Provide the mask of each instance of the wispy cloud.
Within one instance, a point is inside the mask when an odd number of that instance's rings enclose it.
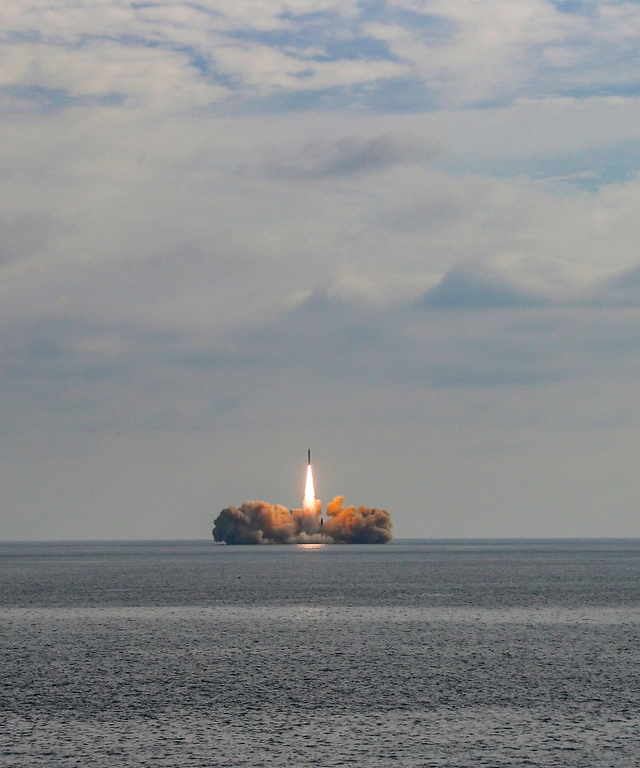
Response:
[[[544,0],[493,0],[480,4],[463,0],[439,0],[427,3],[408,0],[392,0],[375,6],[308,0],[298,2],[228,3],[221,0],[197,6],[182,2],[139,4],[130,1],[69,4],[61,0],[46,6],[24,0],[5,10],[1,22],[1,85],[15,89],[42,88],[55,90],[73,97],[119,94],[123,100],[159,104],[165,109],[210,104],[229,97],[263,98],[271,94],[311,92],[374,86],[369,98],[375,103],[376,89],[395,79],[420,84],[443,104],[472,104],[509,101],[517,97],[592,92],[626,93],[635,86],[638,61],[636,41],[640,15],[636,5],[607,2],[561,5]],[[415,87],[405,92],[415,97]]]
[[[333,141],[321,140],[309,143],[292,157],[285,158],[278,162],[271,162],[266,165],[266,170],[273,175],[288,178],[311,178],[338,177],[379,170],[395,165],[423,163],[438,153],[438,147],[433,143],[411,136],[390,132],[371,138],[357,136],[347,136]]]

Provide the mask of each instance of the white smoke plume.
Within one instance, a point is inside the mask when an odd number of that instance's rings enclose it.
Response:
[[[214,521],[213,536],[215,541],[230,544],[288,544],[311,543],[338,544],[376,544],[387,543],[392,539],[390,514],[386,510],[364,507],[344,507],[344,498],[339,496],[327,505],[327,519],[325,523],[321,515],[322,505],[320,500],[315,500],[312,508],[305,504],[303,509],[290,510],[281,505],[272,505],[264,501],[247,501],[238,508],[232,506],[223,510]]]

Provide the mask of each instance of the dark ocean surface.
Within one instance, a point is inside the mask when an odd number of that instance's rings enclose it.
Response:
[[[293,546],[225,547],[206,542],[156,542],[0,544],[0,766],[42,766],[274,767],[305,766],[454,766],[498,768],[504,766],[628,768],[640,766],[640,540],[606,541],[398,541],[386,546]]]

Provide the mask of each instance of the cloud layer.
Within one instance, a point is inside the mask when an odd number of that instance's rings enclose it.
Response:
[[[625,463],[637,448],[637,373],[640,362],[640,108],[637,36],[640,7],[627,3],[385,0],[382,4],[306,0],[251,2],[20,2],[0,11],[0,384],[0,477],[8,491],[3,522],[10,537],[151,535],[122,512],[132,498],[139,509],[165,511],[164,536],[208,535],[211,493],[219,510],[237,498],[287,498],[279,483],[298,439],[326,458],[337,487],[325,491],[390,506],[399,535],[610,534],[597,510],[611,501],[619,532],[640,534],[632,517],[637,490]],[[203,514],[187,533],[181,531],[174,507],[180,498]],[[573,515],[562,529],[554,499]],[[479,500],[488,528],[469,510]],[[299,494],[295,469],[291,471],[292,504]],[[90,518],[82,511],[99,499]]]
[[[157,109],[205,106],[236,97],[258,99],[287,95],[296,99],[307,93],[316,101],[335,91],[334,97],[383,104],[479,104],[518,98],[592,93],[628,95],[637,87],[639,9],[635,4],[612,2],[557,4],[544,0],[492,0],[480,4],[466,0],[391,0],[375,4],[306,0],[299,2],[235,2],[209,0],[196,6],[182,2],[135,3],[131,2],[43,3],[23,0],[2,11],[2,84],[5,97],[52,108],[109,100]]]

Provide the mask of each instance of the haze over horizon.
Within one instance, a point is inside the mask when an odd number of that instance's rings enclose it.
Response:
[[[318,498],[389,509],[396,537],[640,537],[640,247],[640,3],[522,0],[257,0],[134,3],[129,0],[19,0],[0,10],[0,169],[1,371],[0,540],[208,538],[219,510],[250,498],[296,507],[302,493],[307,445],[312,447]]]

